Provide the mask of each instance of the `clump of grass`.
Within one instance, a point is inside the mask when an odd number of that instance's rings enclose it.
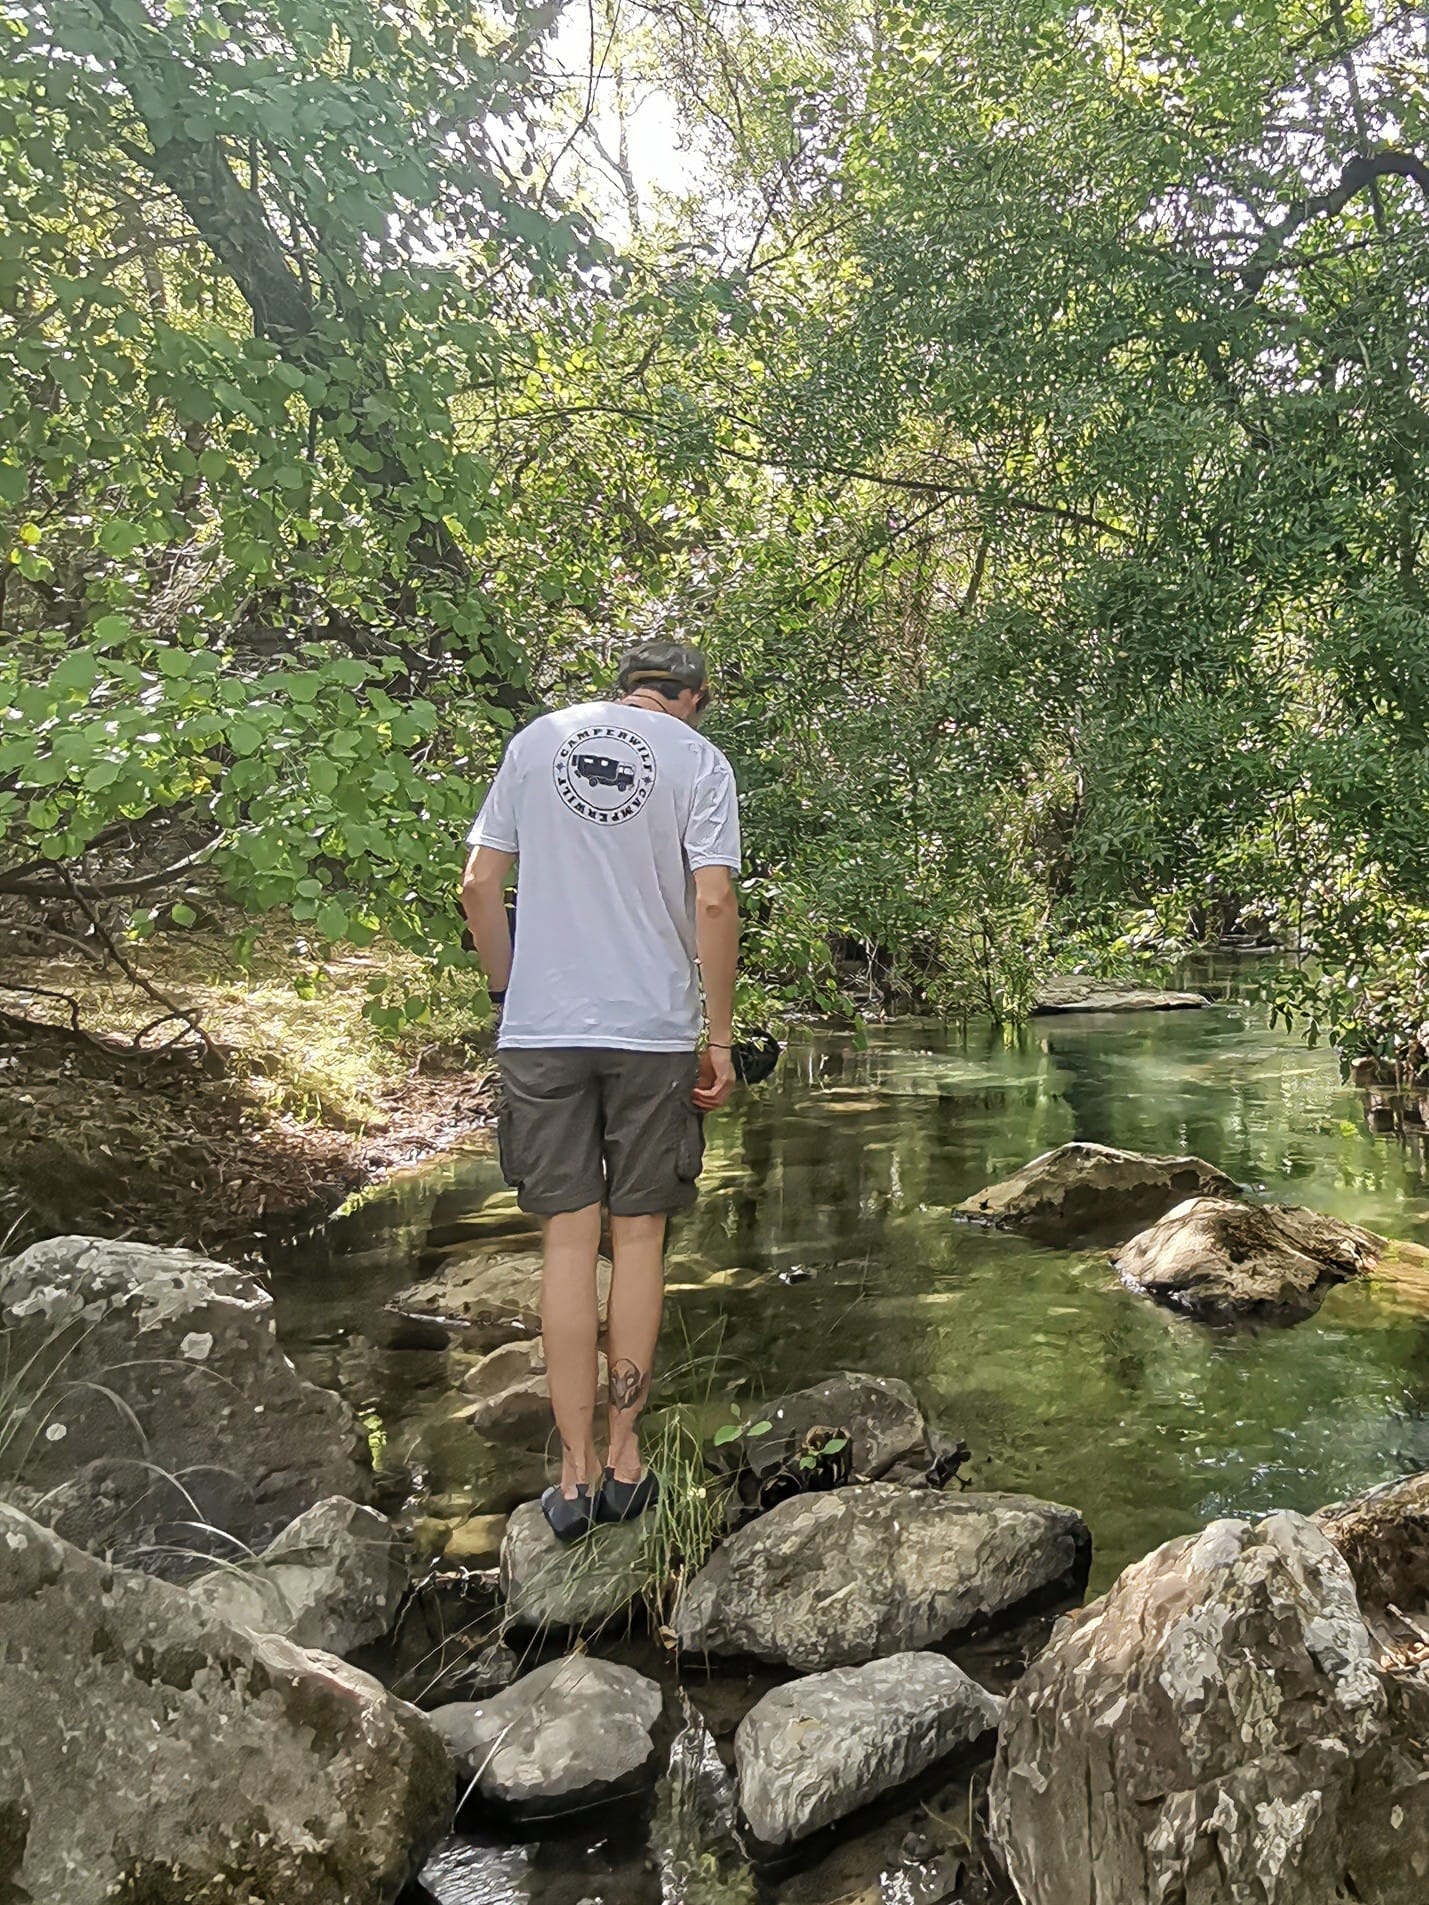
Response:
[[[708,1410],[698,1405],[674,1404],[654,1419],[645,1435],[644,1459],[660,1480],[660,1495],[654,1510],[647,1515],[642,1559],[644,1571],[641,1592],[656,1630],[666,1634],[682,1580],[699,1569],[727,1530],[727,1509],[734,1478],[716,1476],[709,1468],[704,1455],[703,1426]]]

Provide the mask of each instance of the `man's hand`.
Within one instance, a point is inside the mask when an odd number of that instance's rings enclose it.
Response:
[[[723,1048],[707,1047],[699,1053],[699,1080],[692,1095],[695,1107],[702,1112],[712,1111],[724,1105],[733,1093],[736,1081],[731,1051]]]

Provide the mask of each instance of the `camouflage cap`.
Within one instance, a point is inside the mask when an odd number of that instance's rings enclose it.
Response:
[[[702,652],[691,646],[667,640],[650,640],[638,644],[625,654],[619,666],[618,687],[625,693],[645,684],[672,683],[681,688],[699,691],[705,688],[708,678],[706,665]]]

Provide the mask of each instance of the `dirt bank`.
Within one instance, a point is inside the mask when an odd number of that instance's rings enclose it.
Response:
[[[207,1047],[185,1031],[181,1043],[164,1046],[143,1031],[156,1006],[118,974],[78,961],[0,970],[0,1245],[9,1250],[38,1236],[75,1231],[186,1245],[230,1257],[259,1249],[265,1238],[319,1221],[357,1189],[397,1166],[478,1138],[490,1109],[489,1062],[472,993],[438,999],[396,1040],[374,1031],[362,1009],[377,978],[388,977],[401,993],[418,975],[365,956],[315,966],[275,943],[237,974],[217,938],[148,957],[145,974],[197,1015]]]

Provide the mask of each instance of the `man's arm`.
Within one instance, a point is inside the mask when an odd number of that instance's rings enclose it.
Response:
[[[696,902],[696,944],[704,984],[709,1046],[699,1085],[694,1095],[697,1107],[704,1112],[724,1104],[733,1091],[735,1080],[731,1048],[734,994],[739,938],[739,911],[732,873],[729,867],[714,865],[697,869],[694,875]]]
[[[512,942],[505,900],[505,887],[516,855],[481,845],[472,851],[464,869],[460,892],[461,903],[491,994],[504,993],[509,982],[512,962]]]

